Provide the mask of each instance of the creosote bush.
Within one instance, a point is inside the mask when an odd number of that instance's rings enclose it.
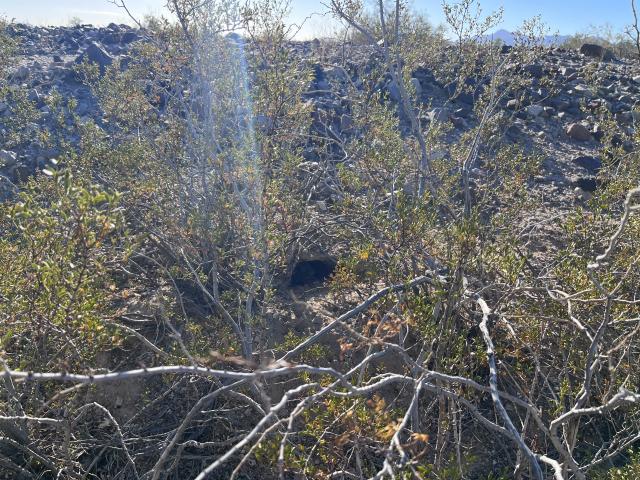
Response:
[[[118,341],[117,335],[105,327],[105,321],[111,316],[119,281],[114,274],[117,266],[125,263],[128,250],[124,221],[118,195],[108,193],[96,186],[85,187],[78,184],[69,172],[53,172],[46,170],[53,178],[40,177],[28,183],[15,203],[2,205],[0,259],[4,265],[10,265],[0,280],[2,326],[0,332],[3,339],[2,348],[12,361],[24,369],[86,368],[97,352]]]

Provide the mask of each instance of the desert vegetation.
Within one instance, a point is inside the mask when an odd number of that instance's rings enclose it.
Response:
[[[443,1],[445,26],[432,26],[402,1],[331,0],[319,8],[342,26],[335,38],[296,40],[300,27],[286,20],[291,6],[286,0],[168,0],[166,15],[98,29],[74,19],[70,26],[43,28],[3,21],[0,31],[0,478],[14,479],[580,479],[634,480],[640,471],[640,157],[636,149],[640,99],[640,64],[633,40],[635,8],[629,12],[629,34],[620,42],[574,36],[561,45],[548,43],[549,32],[540,17],[524,22],[509,46],[490,40],[503,11],[485,12],[476,0]],[[129,14],[126,0],[113,2]]]

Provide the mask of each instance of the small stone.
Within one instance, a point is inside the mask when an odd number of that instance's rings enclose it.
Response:
[[[579,123],[572,123],[567,127],[566,132],[569,137],[575,140],[582,141],[588,141],[592,139],[591,133],[585,126]]]
[[[519,126],[515,124],[512,124],[506,129],[505,134],[508,138],[514,139],[520,136],[522,132]]]
[[[455,127],[462,129],[467,129],[468,125],[467,121],[463,118],[458,116],[451,116],[451,121]]]
[[[421,96],[423,90],[420,82],[417,78],[413,77],[415,78],[411,78],[411,83],[418,97]]]
[[[632,113],[628,111],[623,111],[614,114],[614,119],[619,123],[628,123],[632,121],[633,119]]]
[[[605,133],[602,127],[598,124],[595,124],[593,128],[592,133],[593,137],[598,141],[600,141],[604,138],[605,134]]]
[[[429,160],[434,161],[439,161],[443,160],[447,157],[447,153],[446,150],[445,150],[439,149],[441,150],[437,150],[429,152],[428,155]]]
[[[568,77],[576,73],[576,70],[573,68],[564,66],[559,69],[559,73],[564,77]]]
[[[473,105],[474,101],[474,98],[472,94],[464,91],[456,95],[453,99],[455,101],[460,103],[469,105]]]
[[[13,77],[14,80],[19,81],[23,81],[27,79],[30,73],[30,69],[27,67],[23,65],[23,66],[18,67],[18,69],[14,72]]]
[[[543,113],[544,109],[545,108],[540,105],[531,105],[526,108],[527,113],[529,116],[534,118],[539,116]]]
[[[388,87],[389,95],[392,100],[398,103],[401,99],[401,94],[400,89],[398,85],[395,81],[390,81]]]
[[[594,93],[592,92],[590,88],[585,85],[580,84],[575,86],[574,90],[575,92],[584,96],[588,98],[590,98],[594,97]]]
[[[17,162],[17,155],[15,152],[4,150],[0,150],[0,167],[9,167],[15,165]]]
[[[597,188],[597,181],[595,177],[578,177],[573,179],[572,184],[577,187],[586,192],[595,192]]]
[[[353,119],[350,115],[346,114],[342,114],[340,118],[340,128],[343,132],[351,130],[353,127]]]
[[[341,83],[345,83],[349,81],[349,77],[343,68],[337,67],[329,67],[324,70],[324,75],[330,82]]]
[[[449,120],[450,114],[449,110],[445,108],[438,107],[428,112],[428,116],[431,122],[445,122]]]
[[[543,65],[535,64],[530,64],[524,67],[524,71],[528,73],[531,76],[535,78],[541,78],[544,74],[544,70],[542,66]]]
[[[578,200],[585,201],[585,202],[590,200],[593,198],[593,194],[590,192],[584,190],[577,186],[574,190],[574,194],[575,194]]]
[[[519,103],[517,99],[512,99],[507,102],[506,107],[511,110],[516,110],[518,107]]]
[[[591,173],[597,173],[601,169],[602,165],[602,161],[600,158],[592,156],[579,156],[581,157],[573,158],[572,162],[581,167],[587,170]]]

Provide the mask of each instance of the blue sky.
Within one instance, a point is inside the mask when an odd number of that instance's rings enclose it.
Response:
[[[483,11],[488,12],[502,5],[505,11],[504,23],[499,27],[511,30],[518,26],[524,19],[540,14],[554,33],[568,34],[587,30],[592,24],[597,26],[608,24],[616,29],[620,29],[631,20],[630,0],[482,0]],[[126,16],[116,7],[107,0],[0,0],[0,14],[24,22],[35,24],[66,24],[71,17],[81,17],[86,23],[105,24],[113,21],[121,23],[126,21]],[[322,0],[292,0],[292,21],[299,22],[312,13],[325,11]],[[138,16],[150,13],[159,14],[163,12],[166,0],[126,0],[131,10]],[[442,22],[441,0],[412,0],[412,4],[415,9],[426,14],[434,24]],[[308,21],[304,32],[306,36],[331,32],[331,22],[325,18],[317,16]]]

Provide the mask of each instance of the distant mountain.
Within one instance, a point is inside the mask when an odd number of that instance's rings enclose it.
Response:
[[[503,29],[501,29],[491,34],[486,35],[482,38],[487,41],[500,41],[507,45],[513,45],[515,42],[515,37],[513,33]],[[566,35],[549,35],[544,37],[544,45],[558,45],[570,38]]]

